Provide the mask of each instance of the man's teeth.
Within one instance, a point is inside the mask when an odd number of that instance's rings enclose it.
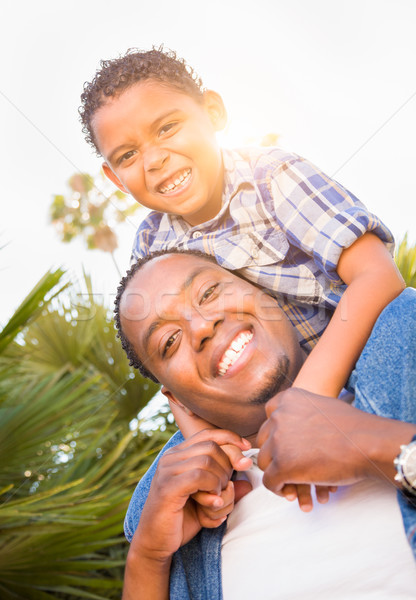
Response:
[[[253,337],[253,333],[249,331],[245,331],[238,335],[232,342],[225,352],[219,364],[218,369],[218,374],[221,376],[225,375],[228,370],[238,359],[244,351],[246,346],[250,342]]]
[[[191,172],[190,168],[184,171],[172,182],[159,188],[160,193],[166,193],[171,191],[175,189],[177,186],[182,185],[189,179]]]

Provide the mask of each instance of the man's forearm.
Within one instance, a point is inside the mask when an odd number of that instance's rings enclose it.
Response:
[[[416,425],[366,413],[339,400],[316,395],[301,389],[291,388],[281,393],[268,403],[267,408],[268,420],[259,432],[258,441],[260,449],[258,464],[265,471],[264,484],[271,490],[277,492],[287,483],[311,483],[327,485],[338,485],[349,484],[367,477],[376,477],[393,482],[395,473],[393,460],[399,453],[401,444],[407,444],[416,433]]]
[[[141,552],[139,539],[136,539],[134,547],[130,547],[126,563],[122,600],[168,600],[169,596],[169,577],[171,560],[160,561],[151,559]]]

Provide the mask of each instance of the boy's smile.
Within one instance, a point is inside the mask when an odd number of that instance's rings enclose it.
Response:
[[[192,225],[200,224],[214,217],[221,208],[223,181],[222,159],[215,132],[222,127],[225,119],[225,110],[221,99],[215,92],[207,91],[201,98],[201,102],[170,85],[151,79],[134,84],[118,96],[110,98],[94,115],[93,126],[99,149],[106,162],[103,165],[104,172],[119,188],[130,194],[142,205],[157,211],[179,215]]]

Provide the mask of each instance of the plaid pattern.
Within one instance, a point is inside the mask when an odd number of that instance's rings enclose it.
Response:
[[[249,148],[236,151],[223,150],[224,174],[224,187],[222,208],[216,217],[205,223],[192,227],[180,217],[169,214],[151,212],[138,229],[133,248],[132,260],[156,250],[177,248],[198,250],[215,256],[218,263],[226,269],[235,270],[248,279],[272,292],[295,327],[301,344],[308,352],[315,345],[330,319],[346,286],[335,271],[341,253],[367,231],[375,232],[393,253],[394,240],[390,231],[375,215],[371,214],[355,196],[303,158],[276,148],[268,149]]]

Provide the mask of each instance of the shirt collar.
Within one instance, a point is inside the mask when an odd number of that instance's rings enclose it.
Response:
[[[221,149],[224,172],[224,181],[222,201],[222,207],[218,214],[206,223],[194,226],[189,225],[180,215],[164,214],[161,225],[167,222],[169,226],[174,232],[175,236],[182,235],[195,230],[215,227],[216,223],[221,220],[224,214],[228,209],[230,203],[233,198],[238,192],[242,186],[255,188],[253,172],[249,163],[237,150]]]

